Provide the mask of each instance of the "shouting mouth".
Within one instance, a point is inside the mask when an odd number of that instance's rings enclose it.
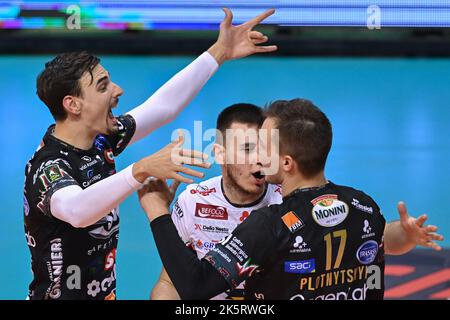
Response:
[[[265,183],[265,178],[264,174],[260,171],[257,171],[252,173],[253,178],[255,178],[257,184],[261,184]]]

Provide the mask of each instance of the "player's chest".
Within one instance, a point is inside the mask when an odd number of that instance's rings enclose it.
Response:
[[[204,251],[206,252],[210,250],[221,240],[228,235],[241,223],[249,216],[251,210],[245,209],[240,210],[236,208],[231,209],[221,206],[216,206],[206,205],[206,211],[205,209],[205,205],[200,205],[200,209],[197,208],[196,213],[193,217],[192,222],[190,239],[192,243],[198,251]]]
[[[74,163],[76,170],[77,174],[75,178],[80,185],[83,189],[88,187],[103,179],[112,175],[116,172],[115,169],[114,160],[112,157],[108,158],[104,156],[106,155],[96,153],[98,154],[86,155],[80,156]]]

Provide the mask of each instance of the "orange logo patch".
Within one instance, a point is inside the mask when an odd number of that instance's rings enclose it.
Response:
[[[285,225],[287,226],[291,233],[293,233],[295,232],[304,226],[304,222],[292,211],[289,212],[282,216],[282,219]]]

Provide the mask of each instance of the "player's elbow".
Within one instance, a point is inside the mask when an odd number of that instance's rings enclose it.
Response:
[[[74,208],[71,208],[57,207],[54,214],[53,215],[59,219],[71,225],[72,227],[77,228],[83,228],[87,227],[92,224],[91,223],[91,222],[84,219],[82,217]]]
[[[167,281],[161,280],[159,280],[151,292],[150,297],[151,300],[180,300],[180,295],[179,297],[178,293],[172,283]]]

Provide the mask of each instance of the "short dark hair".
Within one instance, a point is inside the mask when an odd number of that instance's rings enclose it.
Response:
[[[280,153],[286,155],[290,155],[297,163],[302,174],[308,177],[314,176],[323,170],[332,144],[332,127],[330,121],[324,113],[309,100],[301,99],[294,99],[289,101],[285,100],[279,100],[272,103],[266,107],[265,112],[266,116],[275,120],[275,125],[279,129]]]
[[[265,118],[263,109],[253,104],[243,103],[238,103],[230,106],[222,110],[217,119],[216,129],[220,131],[225,138],[226,129],[229,129],[234,122],[252,125],[256,125],[258,128],[263,124]],[[222,141],[219,143],[223,143]]]
[[[42,101],[46,104],[55,120],[63,120],[68,116],[62,105],[63,98],[67,95],[82,96],[81,84],[79,80],[86,71],[90,72],[92,84],[93,78],[92,71],[100,62],[99,58],[84,51],[78,52],[64,53],[57,56],[52,60],[45,64],[45,69],[41,72],[37,78],[37,94]]]

